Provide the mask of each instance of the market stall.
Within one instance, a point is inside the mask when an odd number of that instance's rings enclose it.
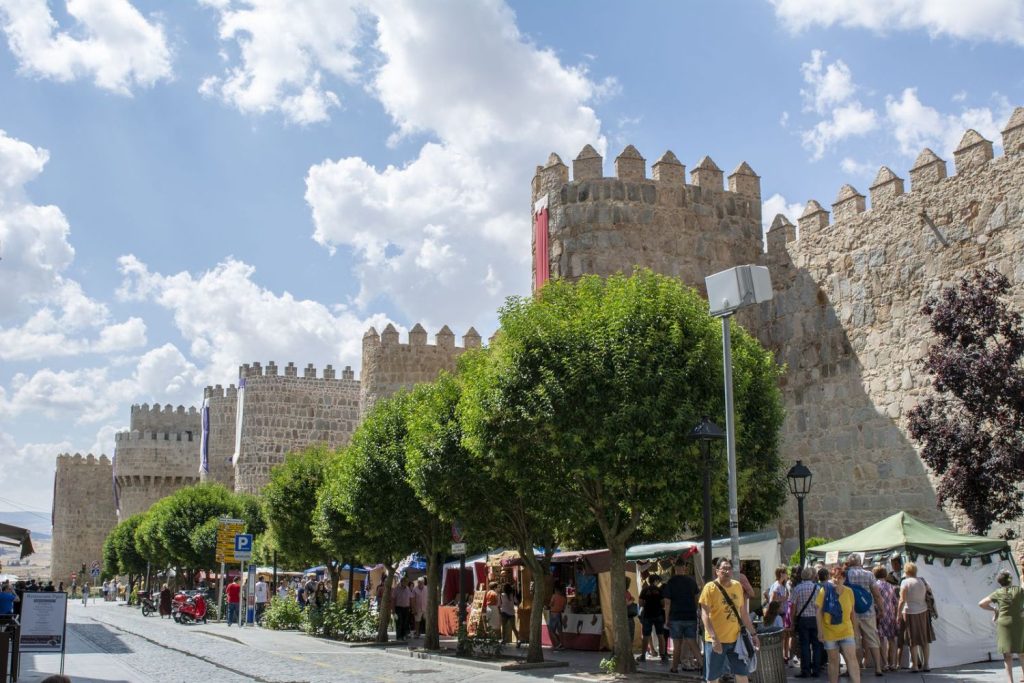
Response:
[[[990,613],[977,609],[977,603],[996,589],[995,577],[1000,570],[1010,570],[1019,584],[1019,572],[1013,560],[1009,545],[1005,540],[981,536],[963,535],[927,524],[904,512],[900,512],[848,537],[808,549],[807,554],[813,560],[837,559],[841,561],[850,553],[863,553],[865,565],[885,561],[896,553],[905,561],[914,561],[918,568],[918,576],[926,580],[936,597],[939,619],[933,622],[936,640],[931,646],[930,667],[939,668],[1001,658],[996,649],[995,630]]]

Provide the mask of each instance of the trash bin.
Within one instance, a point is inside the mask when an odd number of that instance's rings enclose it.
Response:
[[[783,629],[775,627],[762,628],[757,629],[760,645],[757,660],[757,669],[750,677],[753,683],[786,683],[787,678],[786,671],[786,663],[784,658],[782,645]]]

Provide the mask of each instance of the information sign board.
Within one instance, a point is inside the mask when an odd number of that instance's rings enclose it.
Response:
[[[461,555],[465,555],[467,550],[467,543],[451,543],[451,554],[457,556]]]
[[[233,553],[236,560],[250,560],[251,558],[254,538],[252,534],[236,534],[234,540]]]
[[[245,524],[243,520],[224,517],[218,519],[218,528],[216,550],[215,558],[217,562],[224,563],[235,563],[240,562],[243,558],[236,557],[235,552],[235,537],[243,533]]]
[[[41,652],[58,653],[63,652],[66,629],[67,594],[62,592],[33,592],[27,591],[22,594],[22,603],[20,639],[20,648],[22,652]]]

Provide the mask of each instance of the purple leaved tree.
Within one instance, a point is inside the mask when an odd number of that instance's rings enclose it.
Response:
[[[961,279],[959,283],[928,299],[922,309],[938,339],[922,362],[932,380],[933,393],[909,414],[909,432],[922,446],[921,459],[940,477],[936,495],[939,505],[953,503],[967,515],[973,533],[985,534],[994,523],[1010,521],[1024,515],[1024,498],[1020,487],[1024,480],[1024,333],[1021,313],[1012,309],[1006,300],[1011,285],[1005,276],[993,270],[981,270]]]

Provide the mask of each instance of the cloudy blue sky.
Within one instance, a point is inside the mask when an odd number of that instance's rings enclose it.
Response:
[[[198,404],[205,384],[232,382],[239,363],[253,360],[359,366],[360,336],[369,325],[423,323],[432,333],[446,323],[460,336],[471,324],[488,337],[503,297],[530,291],[529,186],[534,167],[554,150],[567,160],[591,142],[611,161],[626,143],[634,143],[650,162],[670,148],[690,167],[706,153],[728,172],[745,159],[762,177],[766,221],[780,211],[795,217],[810,197],[828,205],[846,181],[865,191],[882,163],[903,176],[925,145],[947,158],[968,126],[995,141],[1014,105],[1024,104],[1024,5],[1018,0],[750,0],[743,2],[544,2],[361,0],[0,0],[0,509],[49,510],[54,456],[61,451],[112,452],[114,432],[126,427],[132,402]]]

